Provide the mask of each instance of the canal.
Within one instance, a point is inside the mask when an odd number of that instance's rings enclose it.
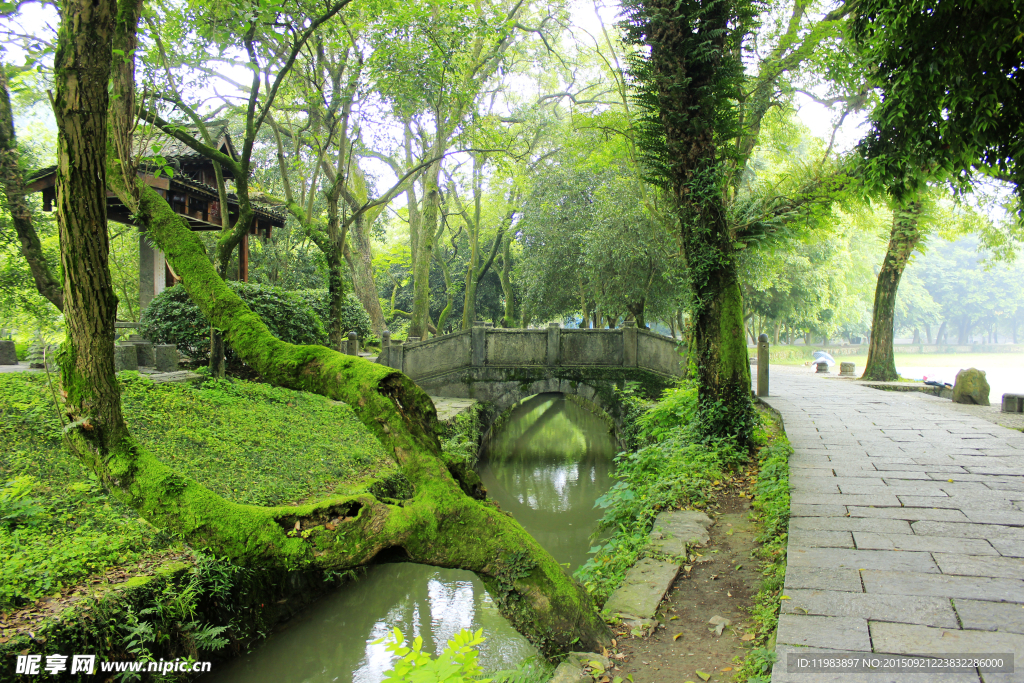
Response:
[[[436,653],[461,629],[482,629],[487,639],[480,649],[480,663],[486,671],[510,669],[537,651],[508,624],[474,573],[405,563],[375,565],[362,577],[327,596],[272,635],[253,652],[233,660],[201,680],[205,683],[379,683],[391,665],[391,655],[377,641],[397,626],[407,638],[423,637],[425,651]],[[519,403],[485,443],[478,470],[490,496],[509,512],[570,572],[586,560],[590,537],[601,515],[593,502],[611,487],[616,444],[607,419],[558,394],[538,394]]]

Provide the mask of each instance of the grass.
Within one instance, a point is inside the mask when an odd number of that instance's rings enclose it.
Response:
[[[285,504],[333,492],[371,476],[380,476],[394,471],[396,465],[346,405],[312,394],[245,381],[208,380],[198,387],[183,383],[154,384],[144,378],[129,376],[123,383],[122,398],[129,427],[139,442],[176,471],[193,478],[220,495],[235,502],[266,506]]]
[[[984,369],[988,367],[1020,367],[1024,354],[1010,353],[901,353],[897,351],[894,356],[897,367],[938,367],[961,368],[976,367]],[[789,365],[803,365],[811,361],[811,353],[819,347],[787,346],[787,347],[772,347],[772,364]],[[857,366],[858,370],[862,370],[867,361],[866,354],[834,356],[837,362],[854,362]],[[751,349],[751,356],[756,352]]]
[[[788,471],[788,459],[792,449],[777,419],[766,411],[761,414],[768,443],[758,451],[758,474],[754,492],[753,507],[761,530],[756,539],[762,545],[757,552],[762,562],[762,583],[751,611],[755,627],[754,647],[747,655],[735,676],[735,681],[750,683],[769,683],[772,666],[775,660],[774,641],[777,629],[786,569],[786,553],[790,507]]]
[[[706,509],[730,472],[742,466],[748,459],[747,454],[736,449],[730,440],[708,443],[697,442],[691,427],[696,408],[696,388],[689,383],[665,392],[661,400],[638,419],[634,439],[640,446],[636,451],[620,453],[616,458],[616,477],[620,480],[596,503],[605,509],[597,534],[611,532],[607,540],[591,548],[592,558],[575,571],[575,575],[601,605],[621,583],[627,570],[639,559],[647,544],[649,532],[658,513],[670,509]]]
[[[127,422],[139,442],[171,466],[234,501],[263,505],[282,504],[322,494],[369,476],[391,472],[396,466],[347,407],[315,395],[246,382],[209,381],[200,387],[179,383],[157,384],[128,373],[122,378],[122,397]],[[59,418],[44,373],[3,373],[0,380],[0,522],[0,611],[10,610],[55,593],[105,569],[136,562],[145,555],[168,547],[174,541],[108,496],[94,476],[63,448]]]

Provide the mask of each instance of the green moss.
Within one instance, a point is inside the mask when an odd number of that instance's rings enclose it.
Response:
[[[365,479],[392,476],[397,466],[347,406],[316,395],[251,382],[211,380],[198,387],[183,383],[154,384],[146,379],[123,381],[122,399],[128,423],[137,442],[179,474],[193,479],[230,501],[258,505],[280,505],[337,492],[351,492]]]

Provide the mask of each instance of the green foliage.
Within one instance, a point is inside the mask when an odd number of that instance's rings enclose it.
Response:
[[[417,636],[410,646],[406,646],[404,637],[400,629],[394,628],[392,635],[393,640],[386,644],[386,649],[394,654],[399,658],[392,669],[387,672],[384,681],[392,683],[490,683],[491,679],[479,678],[483,672],[477,661],[477,651],[473,648],[484,642],[482,628],[475,633],[464,629],[457,633],[437,658],[432,658],[430,654],[422,651],[422,638]],[[374,644],[384,643],[386,639],[378,639]]]
[[[8,482],[0,489],[0,568],[0,612],[53,593],[107,567],[139,560],[145,553],[162,547],[166,542],[157,531],[106,495],[98,481],[75,459],[65,452],[61,437],[61,426],[44,374],[12,373],[0,375],[0,443],[0,481]]]
[[[575,575],[599,602],[603,602],[621,582],[626,571],[640,556],[647,544],[649,532],[658,513],[663,510],[687,508],[706,508],[712,500],[714,486],[720,483],[728,471],[747,462],[747,454],[730,440],[708,440],[700,438],[695,430],[694,419],[697,413],[697,391],[690,383],[667,390],[660,401],[638,420],[637,438],[644,446],[633,452],[620,453],[616,458],[616,476],[619,480],[596,504],[606,510],[596,533],[611,532],[608,538],[591,549],[594,556],[578,569]]]
[[[935,175],[952,179],[961,189],[969,190],[974,173],[999,175],[1017,184],[1018,197],[1024,196],[1024,169],[1018,165],[1024,150],[1021,134],[1024,105],[1019,80],[1024,61],[1020,6],[1011,0],[932,3],[927,0],[867,0],[858,4],[851,30],[866,61],[872,65],[872,84],[884,94],[871,116],[873,127],[860,146],[868,165],[869,174],[898,196],[923,187]]]
[[[189,298],[182,285],[176,285],[160,293],[144,311],[141,319],[143,336],[157,343],[176,343],[180,351],[194,360],[208,360],[210,324],[197,307]],[[284,341],[296,344],[326,344],[327,340],[322,321],[308,301],[296,294],[272,287],[228,281],[228,286],[241,297],[256,314],[266,323],[272,334]],[[229,362],[237,362],[237,356],[228,348],[227,355]]]
[[[348,292],[342,307],[341,326],[342,333],[346,334],[350,331],[356,331],[362,344],[375,341],[369,316],[354,293]],[[316,313],[327,328],[330,317],[330,304],[329,291],[325,289],[310,289],[296,290],[290,293],[298,296]]]
[[[786,552],[790,511],[789,472],[788,460],[792,449],[777,420],[768,414],[763,419],[769,435],[768,442],[758,453],[759,472],[754,491],[753,507],[758,519],[760,530],[756,540],[763,545],[757,551],[762,561],[762,583],[751,611],[756,630],[754,648],[748,654],[737,674],[737,680],[749,683],[768,683],[775,657],[772,641],[777,627],[786,570]]]

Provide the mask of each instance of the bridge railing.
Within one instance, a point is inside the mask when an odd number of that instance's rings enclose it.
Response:
[[[546,329],[505,329],[479,325],[458,333],[434,337],[426,341],[394,342],[384,346],[377,362],[400,370],[414,380],[465,368],[492,366],[497,367],[592,367],[599,366],[644,368],[667,376],[681,376],[684,365],[677,340],[637,328],[634,323],[627,322],[624,327],[610,330],[563,329],[556,323],[550,323]]]

